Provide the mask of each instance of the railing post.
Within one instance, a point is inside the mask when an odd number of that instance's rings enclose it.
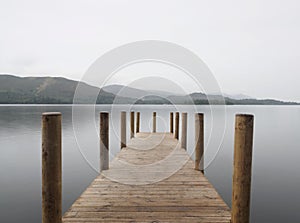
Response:
[[[105,170],[107,170],[109,167],[109,113],[105,112],[101,112],[100,115],[100,171]]]
[[[179,112],[176,112],[175,117],[175,133],[174,137],[177,139],[179,139]]]
[[[240,114],[236,115],[235,132],[234,157],[234,166],[233,181],[232,204],[232,223],[249,223],[250,215],[251,176],[252,168],[252,160],[253,138],[253,125],[254,119],[253,115],[244,115]]]
[[[140,112],[137,112],[136,117],[136,133],[139,133],[140,131]]]
[[[173,112],[170,112],[170,133],[173,133],[174,131],[173,127],[174,129],[174,122],[173,124],[174,120],[174,116]]]
[[[187,147],[187,113],[182,113],[182,124],[181,129],[182,127],[181,142],[181,147],[185,149],[186,151]]]
[[[153,112],[153,133],[156,133],[156,112]]]
[[[123,111],[121,113],[121,127],[120,125],[121,129],[121,149],[125,147],[126,147],[126,113],[127,112]]]
[[[195,115],[195,170],[201,170],[204,174],[204,114],[202,113],[198,113],[196,114]]]
[[[133,138],[135,133],[134,132],[134,112],[131,112],[130,115],[130,138]]]
[[[62,178],[61,141],[61,113],[43,113],[42,118],[42,223],[62,223]]]

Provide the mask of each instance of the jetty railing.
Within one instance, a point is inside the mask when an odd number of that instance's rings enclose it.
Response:
[[[50,113],[43,113],[42,118],[42,223],[62,223],[62,155],[61,146],[62,138],[61,121],[62,117],[61,113],[54,112]],[[252,168],[253,132],[254,119],[254,115],[237,114],[235,118],[234,158],[233,171],[232,200],[231,223],[249,223],[250,215],[251,182]],[[109,113],[105,112],[100,112],[100,171],[109,169]],[[204,171],[204,114],[200,113],[195,113],[195,170],[199,170]],[[126,112],[122,110],[120,120],[120,131],[121,135],[120,140],[120,145],[121,149],[126,147]],[[175,112],[175,129],[174,126],[174,113],[170,112],[170,133],[173,134],[175,139],[179,139],[179,112]],[[182,113],[181,117],[182,121],[181,147],[186,149],[187,143],[187,113]],[[135,112],[131,110],[130,115],[130,139],[135,136],[134,122]],[[140,112],[137,112],[136,121],[136,133],[140,132]],[[153,112],[153,133],[156,133],[156,112]]]

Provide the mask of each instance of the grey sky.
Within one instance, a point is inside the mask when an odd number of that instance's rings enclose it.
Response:
[[[43,75],[60,76],[79,80],[86,70],[99,56],[108,51],[123,44],[135,41],[149,39],[163,40],[176,43],[193,51],[210,67],[224,92],[229,93],[241,93],[260,98],[270,97],[279,99],[300,101],[299,80],[300,60],[300,2],[296,0],[251,0],[246,1],[218,0],[203,1],[199,0],[165,1],[121,0],[88,0],[50,1],[28,0],[24,1],[8,0],[0,0],[0,73],[7,73],[25,76],[39,76]],[[118,83],[123,83],[121,74]]]

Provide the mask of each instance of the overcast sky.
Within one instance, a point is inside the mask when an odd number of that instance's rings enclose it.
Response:
[[[241,93],[260,98],[271,98],[300,101],[300,7],[300,0],[251,0],[245,1],[217,0],[185,0],[179,1],[169,0],[127,0],[70,0],[66,1],[60,0],[43,1],[37,0],[0,0],[0,73],[16,74],[22,76],[62,76],[74,79],[80,79],[90,65],[104,53],[123,44],[135,41],[152,39],[168,41],[181,45],[194,52],[207,64],[214,74],[223,92],[232,94]],[[127,83],[120,74],[117,83]]]

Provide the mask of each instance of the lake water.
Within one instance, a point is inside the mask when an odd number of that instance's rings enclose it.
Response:
[[[119,111],[132,109],[141,112],[141,131],[150,131],[152,110],[157,112],[157,131],[169,131],[169,112],[176,108],[169,106],[148,106],[142,105],[130,107],[124,106],[118,106],[111,110],[111,106],[100,105],[94,108],[89,106],[78,106],[72,113],[72,106],[15,106],[0,106],[0,222],[41,222],[41,113],[49,111],[57,111],[62,112],[63,118],[63,212],[65,212],[75,200],[98,174],[99,162],[99,111],[106,111],[111,111],[110,143],[111,159],[119,150]],[[300,154],[300,106],[227,106],[225,111],[223,106],[178,106],[179,110],[188,112],[188,152],[192,155],[194,140],[194,111],[205,112],[205,143],[206,147],[205,156],[205,174],[229,206],[231,202],[231,189],[233,156],[234,118],[236,113],[249,113],[255,115],[253,167],[251,207],[251,222],[255,223],[278,222],[300,222],[300,164],[299,160]],[[129,114],[127,120],[129,124]]]

